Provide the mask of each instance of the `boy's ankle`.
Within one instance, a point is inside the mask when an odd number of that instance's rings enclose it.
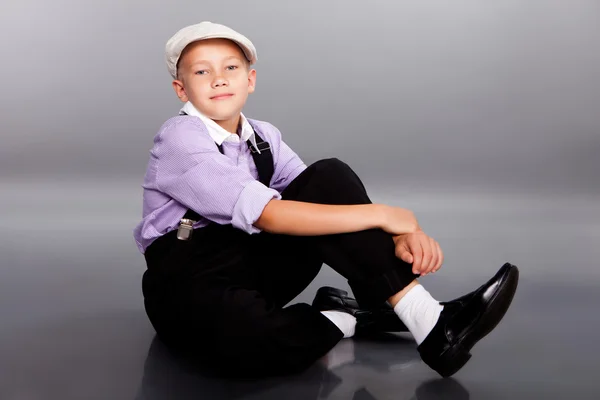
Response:
[[[413,288],[418,285],[419,285],[419,283],[416,279],[413,281],[403,289],[394,295],[389,298],[388,301],[391,305],[393,307],[395,307],[398,302]]]

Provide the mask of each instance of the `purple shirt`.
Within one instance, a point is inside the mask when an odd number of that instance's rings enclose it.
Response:
[[[234,142],[224,141],[222,145],[224,154],[220,153],[203,122],[196,116],[175,116],[166,121],[155,136],[143,184],[143,204],[142,219],[132,233],[139,249],[142,254],[153,240],[176,228],[189,207],[203,217],[193,228],[204,227],[211,221],[221,224],[229,224],[250,234],[261,232],[253,224],[260,216],[267,203],[273,199],[281,199],[281,193],[307,166],[282,139],[280,131],[268,122],[248,119],[262,138],[270,144],[274,165],[274,173],[268,188],[258,180],[258,173],[246,141]]]

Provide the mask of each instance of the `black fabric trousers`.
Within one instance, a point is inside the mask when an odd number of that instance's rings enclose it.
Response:
[[[285,306],[308,286],[325,263],[346,278],[360,306],[368,308],[380,305],[415,279],[411,266],[395,256],[393,237],[380,229],[332,235],[304,236],[281,235],[264,232],[252,235],[228,225],[211,224],[195,230],[190,241],[177,240],[176,231],[172,231],[154,241],[145,252],[147,265],[142,284],[146,312],[160,339],[173,348],[182,351],[205,365],[219,375],[250,377],[286,374],[302,371],[327,353],[344,336],[329,319],[307,304]],[[281,194],[283,199],[325,204],[371,204],[364,186],[354,171],[342,161],[333,158],[318,161],[306,168]]]

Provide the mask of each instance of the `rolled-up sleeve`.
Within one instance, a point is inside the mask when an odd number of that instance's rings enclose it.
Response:
[[[165,127],[157,137],[153,150],[156,161],[156,181],[157,189],[206,218],[220,224],[229,224],[250,234],[261,232],[253,224],[258,220],[268,202],[274,199],[281,199],[281,195],[277,190],[269,188],[258,181],[248,172],[237,166],[227,157],[221,154],[204,126],[189,119],[182,119]]]

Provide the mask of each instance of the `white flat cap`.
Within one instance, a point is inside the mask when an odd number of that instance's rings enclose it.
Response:
[[[193,42],[206,39],[221,38],[232,40],[240,47],[251,65],[257,61],[257,53],[255,48],[251,41],[243,35],[226,26],[208,21],[203,22],[185,27],[180,30],[168,40],[165,48],[167,68],[173,79],[177,79],[177,64],[183,50],[187,45]]]

